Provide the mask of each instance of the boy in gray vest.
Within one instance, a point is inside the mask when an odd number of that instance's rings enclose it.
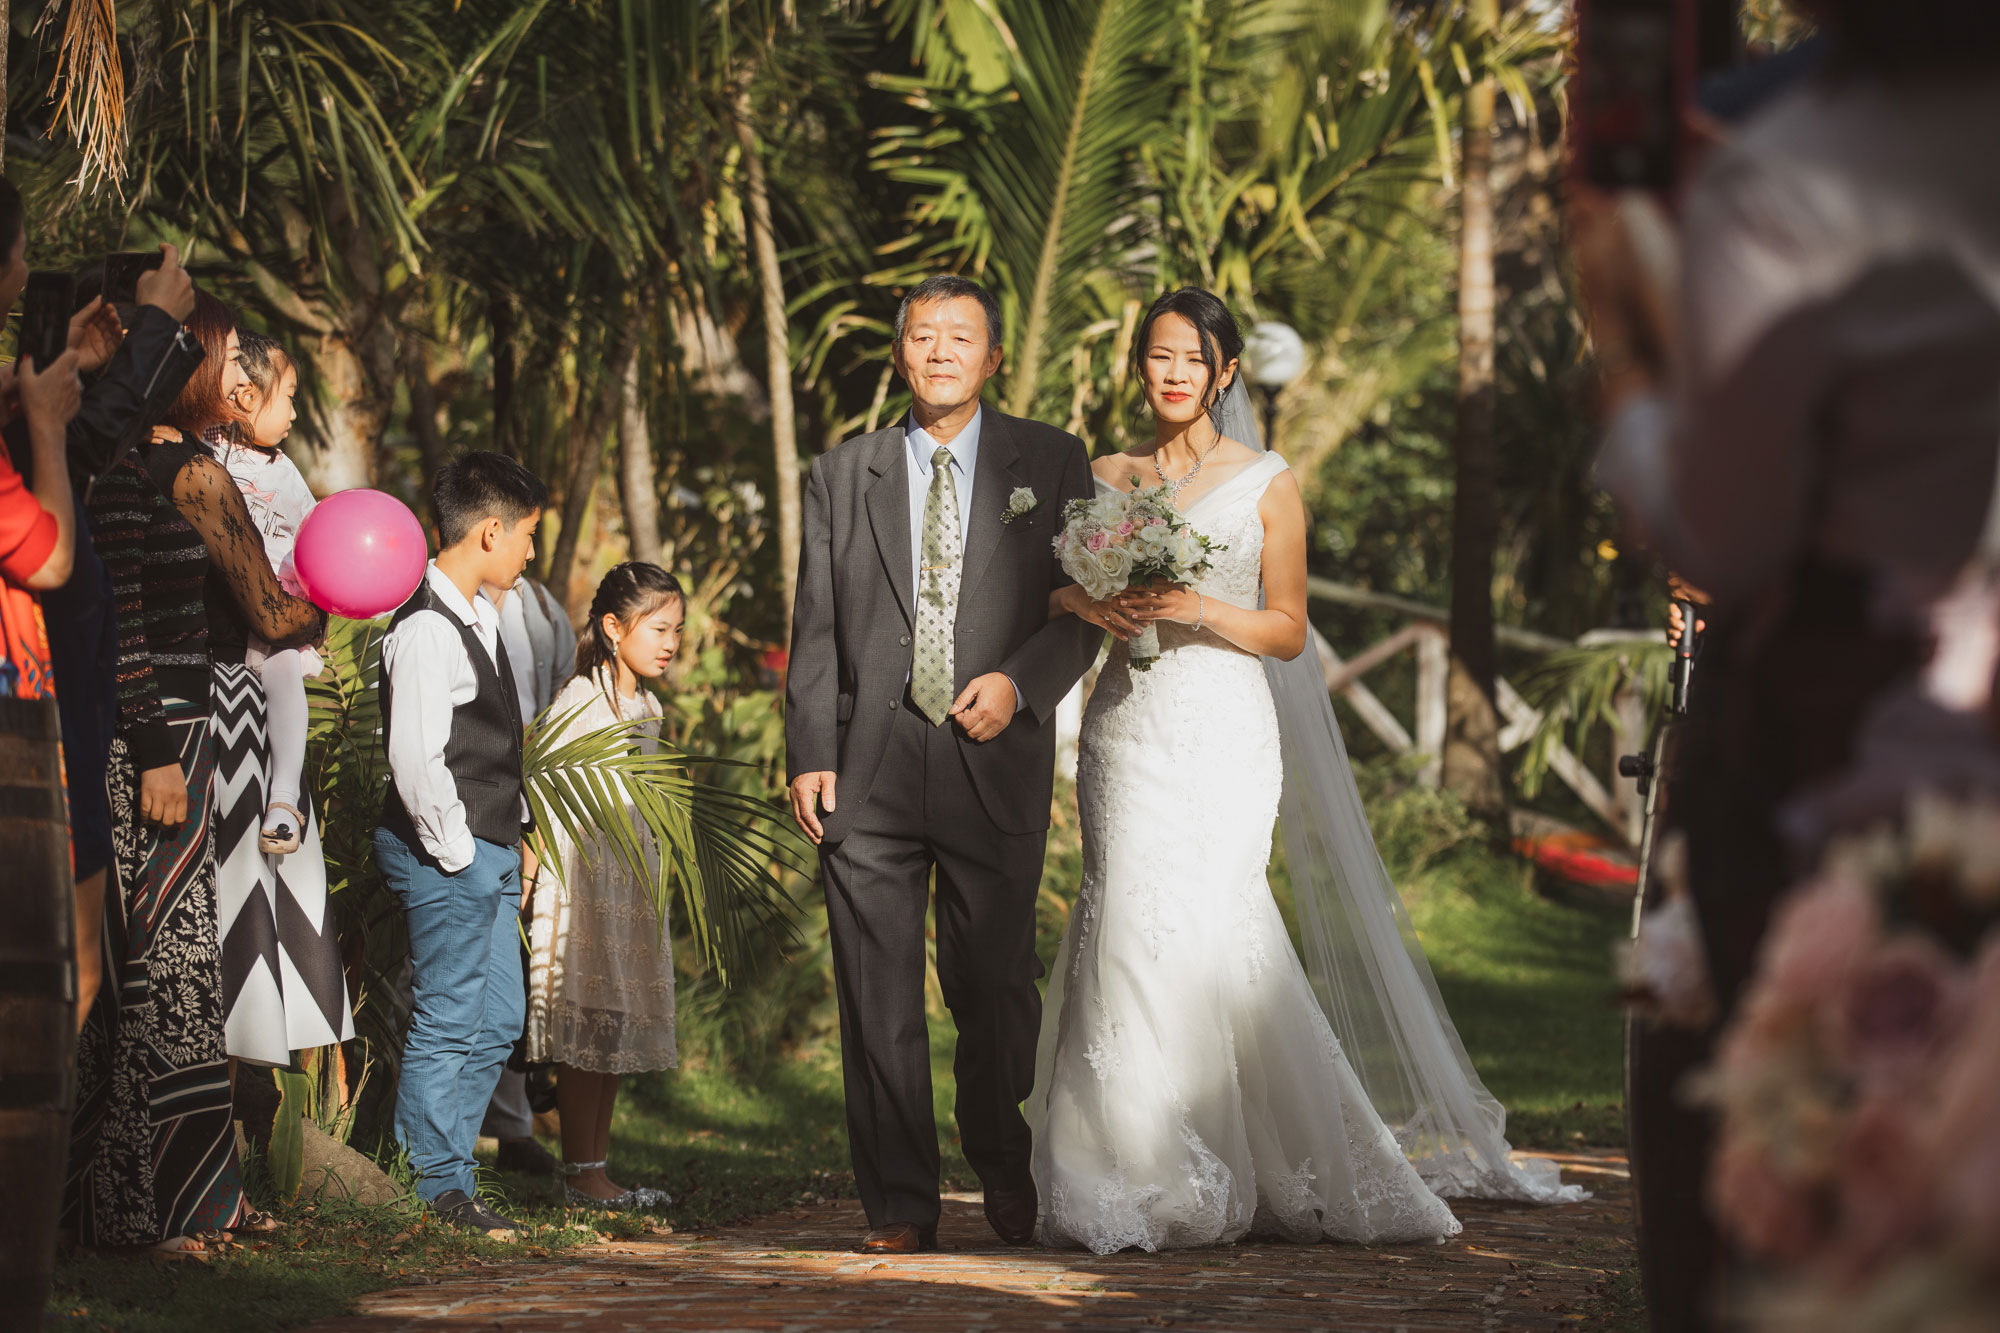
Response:
[[[373,842],[377,864],[407,913],[416,1001],[403,1055],[393,1127],[418,1175],[417,1193],[435,1213],[455,1225],[503,1237],[519,1226],[477,1201],[473,1153],[481,1118],[524,1020],[525,1000],[517,945],[527,808],[522,781],[522,732],[515,682],[498,632],[500,615],[481,587],[511,585],[532,557],[534,532],[548,497],[545,485],[519,462],[497,453],[471,452],[442,467],[432,485],[440,549],[414,594],[395,615],[383,643],[381,681],[385,739],[392,780]]]

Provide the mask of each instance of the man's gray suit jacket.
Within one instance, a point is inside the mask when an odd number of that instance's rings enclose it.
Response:
[[[834,813],[821,815],[827,843],[839,842],[869,797],[913,663],[915,619],[905,430],[901,424],[844,442],[815,460],[807,488],[785,707],[788,775],[831,770],[837,775]],[[1002,734],[985,743],[972,742],[949,720],[981,803],[1001,832],[1028,833],[1048,827],[1054,765],[1054,712],[1103,644],[1103,631],[1077,617],[1048,618],[1049,593],[1068,582],[1051,549],[1065,501],[1092,495],[1093,479],[1082,442],[1059,429],[985,409],[983,416],[955,630],[955,692],[984,673],[1003,672],[1018,685],[1023,706]],[[1018,487],[1030,487],[1040,504],[1008,524],[1001,517]]]

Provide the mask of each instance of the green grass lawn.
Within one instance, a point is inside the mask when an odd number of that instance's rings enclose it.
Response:
[[[1613,999],[1612,943],[1626,936],[1630,906],[1607,899],[1538,894],[1527,866],[1474,852],[1450,856],[1404,888],[1410,913],[1462,1040],[1487,1088],[1509,1109],[1509,1138],[1516,1147],[1622,1146],[1625,1137],[1622,1082],[1623,1018]]]
[[[826,1034],[823,999],[814,1036],[774,1059],[728,1061],[696,1048],[688,1069],[627,1079],[614,1126],[613,1169],[625,1183],[664,1186],[676,1200],[649,1222],[566,1211],[552,1183],[510,1176],[492,1179],[510,1207],[536,1229],[514,1246],[471,1240],[428,1223],[411,1208],[278,1207],[286,1230],[200,1265],[73,1256],[61,1261],[50,1327],[158,1333],[212,1333],[235,1328],[281,1329],[346,1311],[360,1294],[424,1274],[522,1255],[545,1256],[604,1232],[626,1236],[648,1225],[683,1229],[715,1226],[808,1200],[851,1196],[836,1041]],[[1515,1146],[1565,1147],[1622,1142],[1620,1018],[1610,999],[1610,945],[1623,931],[1627,909],[1619,903],[1539,894],[1525,866],[1491,852],[1431,796],[1405,792],[1374,803],[1379,836],[1462,1037],[1488,1087],[1509,1107]],[[956,1145],[951,1112],[949,1023],[933,1022],[932,1049],[947,1189],[974,1185]],[[1057,828],[1043,902],[1043,946],[1051,958],[1078,867],[1074,828]],[[1281,871],[1274,882],[1281,901],[1289,894]]]

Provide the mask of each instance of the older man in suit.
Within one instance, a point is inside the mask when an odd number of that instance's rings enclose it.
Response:
[[[965,278],[934,277],[913,288],[898,311],[894,361],[915,399],[909,416],[892,427],[844,442],[815,462],[808,487],[787,692],[787,759],[795,818],[819,847],[835,964],[851,1154],[870,1227],[864,1251],[908,1252],[935,1247],[940,1171],[924,1010],[925,914],[935,868],[939,978],[957,1027],[957,1116],[965,1155],[985,1186],[987,1218],[1008,1244],[1031,1241],[1037,1216],[1028,1127],[1019,1107],[1031,1089],[1040,1015],[1034,910],[1044,857],[1053,779],[1056,708],[1097,654],[1102,631],[1076,616],[1049,621],[1049,594],[1067,581],[1051,550],[1064,502],[1093,493],[1087,455],[1079,440],[1056,429],[982,408],[979,393],[1000,364],[1001,320],[993,297]]]

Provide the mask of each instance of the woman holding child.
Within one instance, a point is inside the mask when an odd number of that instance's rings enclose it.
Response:
[[[149,1245],[172,1252],[202,1252],[207,1234],[242,1224],[244,1211],[224,1039],[224,952],[218,928],[211,786],[219,743],[211,719],[211,629],[222,597],[229,612],[273,645],[311,643],[324,631],[324,615],[280,586],[234,482],[206,451],[183,441],[144,446],[98,482],[89,511],[114,590],[118,619],[118,719],[109,772],[117,892],[106,913],[106,982],[79,1037],[77,1106],[64,1218],[84,1245]],[[221,420],[242,376],[233,315],[215,298],[199,294],[187,325],[205,355],[173,409],[181,421]]]
[[[215,788],[217,893],[227,1006],[226,1041],[229,1056],[267,1065],[288,1064],[292,1053],[352,1038],[353,1027],[327,886],[319,830],[303,791],[302,775],[308,719],[304,682],[322,668],[311,646],[273,647],[223,578],[212,570],[205,593],[210,620],[211,704],[217,741]],[[169,414],[169,426],[196,444],[178,447],[203,451],[223,466],[243,500],[270,569],[289,594],[302,592],[290,571],[291,548],[315,500],[297,468],[280,448],[295,420],[296,366],[277,342],[245,330],[238,335],[240,374],[223,399]]]

